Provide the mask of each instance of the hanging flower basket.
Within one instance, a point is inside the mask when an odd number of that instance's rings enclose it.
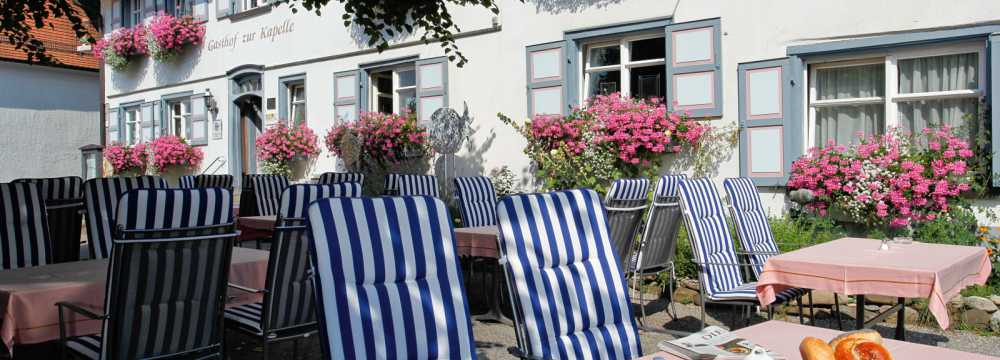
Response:
[[[147,53],[146,39],[146,29],[141,25],[134,28],[123,28],[116,30],[104,38],[97,41],[93,48],[93,56],[99,60],[102,60],[115,71],[123,71],[134,57],[143,55]]]
[[[131,146],[121,144],[116,142],[108,146],[104,151],[104,156],[111,168],[113,174],[117,176],[136,176],[144,174],[149,163],[149,155],[146,149],[146,145],[141,143]]]
[[[257,157],[262,163],[262,168],[265,173],[285,175],[297,180],[305,176],[306,162],[318,154],[317,136],[308,126],[289,127],[283,121],[264,131],[255,141],[257,149]]]
[[[176,136],[163,136],[152,141],[149,146],[152,157],[152,165],[155,172],[172,184],[179,184],[179,177],[196,171],[200,165],[204,156],[202,150],[188,144],[182,139]]]
[[[173,58],[187,47],[202,44],[205,33],[205,26],[193,20],[190,16],[176,17],[170,15],[162,14],[152,18],[149,23],[146,39],[150,55],[157,61],[168,61]]]

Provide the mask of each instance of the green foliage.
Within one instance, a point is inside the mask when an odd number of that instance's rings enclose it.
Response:
[[[961,291],[961,296],[976,296],[989,298],[992,295],[1000,295],[1000,286],[987,284],[989,285],[973,285],[966,288]]]
[[[494,187],[497,197],[503,197],[515,194],[521,193],[521,189],[518,185],[516,176],[508,166],[505,165],[498,168],[492,169],[489,174],[489,177]]]
[[[979,241],[976,235],[976,228],[977,222],[975,217],[971,210],[963,207],[954,207],[950,212],[937,219],[919,224],[914,227],[912,235],[913,239],[921,242],[963,245],[970,246],[974,246],[978,245]]]

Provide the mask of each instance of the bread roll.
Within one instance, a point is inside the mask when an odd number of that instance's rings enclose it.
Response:
[[[799,351],[800,349],[800,354],[803,360],[835,360],[833,349],[826,342],[814,337],[806,337],[800,344]]]
[[[835,349],[834,356],[836,360],[892,360],[890,353],[880,344],[868,339],[855,338],[851,339],[845,339],[840,341]]]
[[[869,329],[863,329],[854,331],[846,332],[834,338],[830,343],[831,348],[836,349],[839,342],[848,339],[864,339],[875,342],[882,345],[882,337],[877,331]]]

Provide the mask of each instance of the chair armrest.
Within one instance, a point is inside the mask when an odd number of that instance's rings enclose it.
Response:
[[[771,256],[776,255],[780,255],[781,253],[782,252],[761,251],[737,251],[736,253],[739,255],[767,255]]]
[[[77,313],[84,315],[92,319],[97,319],[102,320],[107,318],[108,316],[104,314],[98,314],[81,306],[72,303],[66,302],[57,302],[56,304],[61,314],[63,307]]]
[[[726,263],[706,262],[702,262],[696,261],[692,259],[691,262],[700,267],[703,267],[707,265],[714,266],[720,266],[743,267],[749,267],[754,266],[754,264],[746,263]]]
[[[228,282],[228,286],[235,289],[251,293],[265,293],[268,291],[265,289],[256,289],[243,286],[237,284],[229,283]]]

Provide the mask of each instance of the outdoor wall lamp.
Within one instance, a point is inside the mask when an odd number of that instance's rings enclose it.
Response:
[[[205,102],[207,110],[213,114],[213,116],[218,114],[218,106],[217,102],[212,94],[210,89],[206,88],[205,91]]]

